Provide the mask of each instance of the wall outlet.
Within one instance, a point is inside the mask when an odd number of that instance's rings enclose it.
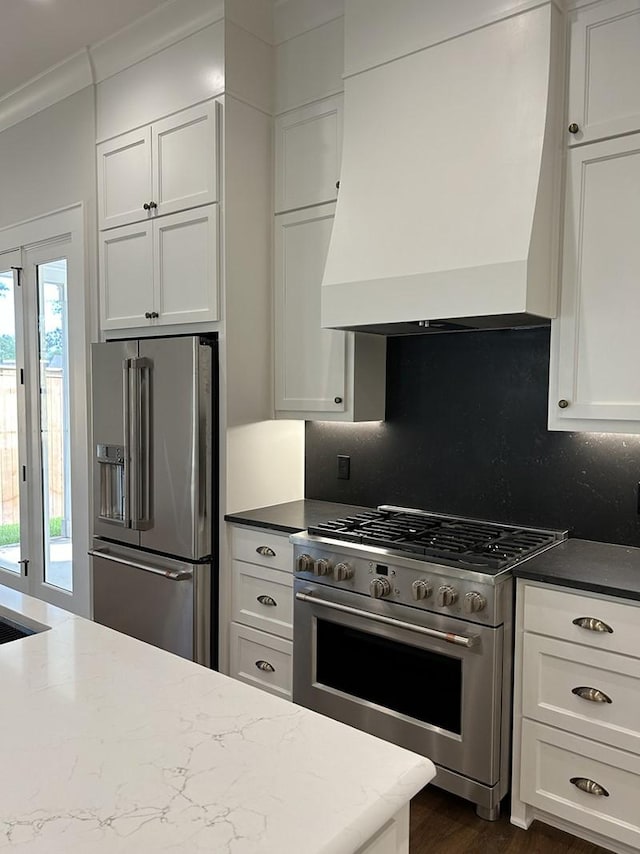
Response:
[[[337,478],[346,480],[350,479],[350,456],[346,455],[337,455]]]

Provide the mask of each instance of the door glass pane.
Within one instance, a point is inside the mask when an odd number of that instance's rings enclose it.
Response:
[[[38,265],[39,342],[40,355],[41,421],[40,425],[43,484],[44,581],[67,591],[72,591],[71,473],[70,465],[69,426],[70,422],[67,317],[67,265],[66,258]]]
[[[13,271],[0,272],[0,568],[20,575],[20,503],[19,499],[20,477],[18,450],[18,409],[17,398],[18,378],[16,364],[16,339]]]

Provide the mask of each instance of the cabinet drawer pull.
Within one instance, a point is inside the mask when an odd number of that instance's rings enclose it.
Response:
[[[595,688],[584,686],[572,688],[573,694],[581,698],[592,702],[612,704],[611,698],[603,692]]]
[[[273,606],[273,607],[277,606],[277,602],[269,595],[257,595],[257,601],[262,604],[268,606]]]
[[[602,797],[609,797],[609,792],[601,785],[590,779],[582,777],[570,777],[570,782],[580,790],[591,795]]]
[[[267,546],[260,546],[256,548],[256,551],[260,556],[275,557],[276,555],[275,551],[271,548]]]
[[[606,633],[613,633],[613,629],[608,625],[599,619],[591,617],[582,617],[572,620],[573,624],[581,628],[595,632]]]
[[[270,663],[265,660],[259,660],[255,662],[255,666],[261,671],[272,673],[275,672],[275,668]]]

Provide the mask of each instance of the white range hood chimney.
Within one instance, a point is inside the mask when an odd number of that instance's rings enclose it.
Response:
[[[498,327],[533,324],[556,314],[557,244],[562,131],[560,127],[562,16],[550,2],[457,35],[362,71],[350,72],[349,44],[366,45],[367,39],[358,26],[382,33],[399,0],[374,0],[363,15],[364,0],[347,0],[347,42],[343,155],[339,199],[322,288],[322,326],[392,333],[447,326]],[[465,0],[432,0],[431,7],[448,7],[451,16],[456,5],[471,5]],[[487,0],[474,0],[476,10]],[[418,8],[414,0],[404,4]]]

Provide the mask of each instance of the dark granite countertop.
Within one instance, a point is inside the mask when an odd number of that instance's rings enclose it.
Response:
[[[629,599],[640,600],[640,548],[576,539],[570,539],[536,557],[530,559],[514,569],[514,576],[561,586],[580,589]]]
[[[236,524],[269,529],[286,533],[294,533],[305,530],[310,526],[344,516],[371,509],[359,506],[305,499],[261,508],[229,514],[225,516],[225,521]]]

